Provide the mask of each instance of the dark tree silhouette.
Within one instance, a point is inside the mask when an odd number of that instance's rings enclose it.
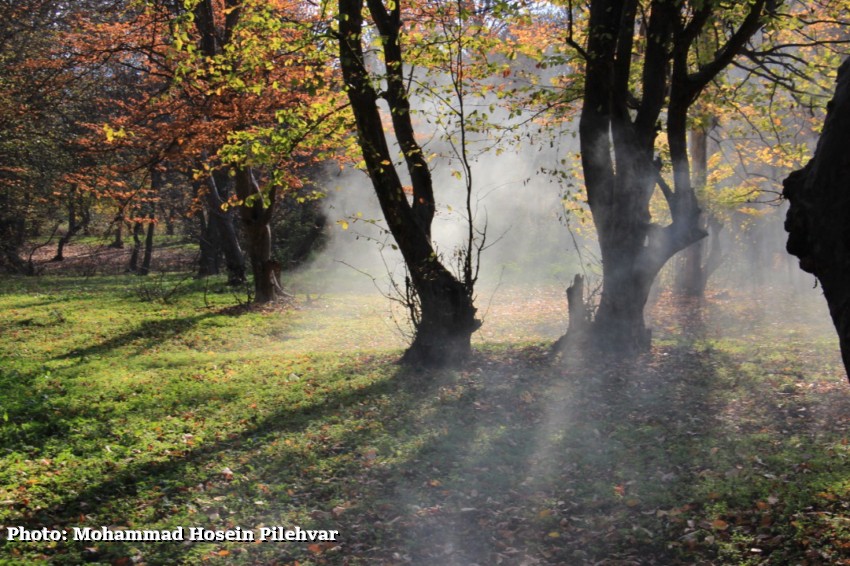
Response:
[[[460,281],[442,264],[431,242],[431,226],[435,211],[435,201],[431,175],[424,154],[415,138],[404,74],[402,49],[399,40],[402,24],[400,2],[393,2],[388,10],[380,0],[367,0],[368,11],[381,36],[386,73],[386,91],[379,96],[367,67],[363,46],[363,0],[339,0],[340,61],[344,79],[357,127],[358,140],[371,181],[389,228],[404,259],[409,275],[408,288],[420,308],[416,319],[414,340],[404,356],[404,361],[419,364],[450,363],[469,355],[471,336],[480,326],[473,303],[473,279],[470,275]],[[393,130],[404,155],[412,186],[412,200],[408,199],[393,161],[378,106],[379,98],[383,98],[389,106]]]
[[[599,237],[603,267],[603,287],[598,308],[585,336],[594,344],[618,353],[648,349],[651,335],[645,325],[644,310],[651,285],[662,267],[676,253],[706,236],[699,222],[700,211],[693,187],[687,150],[688,111],[711,80],[724,70],[762,26],[766,0],[755,0],[733,15],[716,2],[687,3],[653,0],[646,11],[638,0],[591,0],[586,46],[577,45],[569,32],[568,40],[585,59],[585,87],[579,127],[583,170],[589,205]],[[661,163],[655,156],[657,134],[663,129],[667,132],[674,181],[670,185],[661,174]],[[671,221],[667,226],[653,222],[648,205],[657,185],[666,199]],[[694,53],[702,33],[718,33],[721,40],[715,53],[701,64]]]
[[[850,229],[848,223],[850,216],[850,116],[850,58],[840,66],[835,94],[829,105],[822,134],[813,157],[804,168],[790,174],[784,182],[783,196],[790,201],[785,227],[789,234],[787,245],[788,252],[798,257],[801,269],[815,275],[820,282],[838,335],[844,367],[850,378]]]

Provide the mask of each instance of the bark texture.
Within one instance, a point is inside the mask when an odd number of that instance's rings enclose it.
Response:
[[[850,58],[840,66],[835,95],[830,103],[822,134],[813,157],[803,169],[791,173],[784,183],[783,195],[791,202],[784,225],[788,233],[787,249],[789,253],[798,257],[801,269],[815,275],[821,284],[838,336],[845,370],[850,378],[850,221],[850,129]]]

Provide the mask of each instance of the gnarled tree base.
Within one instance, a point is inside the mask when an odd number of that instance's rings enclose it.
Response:
[[[572,284],[567,290],[569,325],[567,333],[554,343],[552,350],[554,354],[559,355],[574,352],[590,352],[608,356],[625,357],[648,351],[651,344],[651,330],[644,325],[643,310],[648,294],[648,285],[624,287],[616,302],[603,303],[593,318],[584,298],[584,281],[580,275],[576,275]]]
[[[399,362],[406,365],[437,367],[455,365],[468,358],[471,350],[471,336],[481,325],[481,321],[475,317],[477,310],[469,293],[465,286],[445,272],[438,272],[434,280],[423,286],[419,293],[419,298],[421,310],[413,341]]]

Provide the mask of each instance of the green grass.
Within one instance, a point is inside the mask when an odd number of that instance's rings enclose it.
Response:
[[[834,564],[850,558],[850,476],[847,422],[850,393],[821,304],[785,302],[781,318],[766,298],[742,296],[677,307],[664,299],[655,307],[656,345],[650,354],[623,364],[570,360],[552,364],[545,349],[562,324],[562,290],[503,289],[496,296],[472,360],[463,367],[423,373],[396,366],[401,344],[381,297],[333,292],[289,309],[245,310],[220,281],[200,282],[170,275],[141,282],[135,277],[5,279],[0,290],[0,525],[70,530],[74,527],[157,529],[194,526],[217,529],[277,526],[340,530],[340,540],[332,545],[285,542],[0,542],[0,562],[196,564],[518,564],[535,560],[545,563]]]

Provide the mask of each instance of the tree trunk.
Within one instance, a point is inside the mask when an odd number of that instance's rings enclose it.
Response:
[[[71,186],[68,204],[68,228],[66,232],[60,239],[57,246],[57,250],[55,255],[51,261],[57,262],[64,261],[64,248],[70,241],[73,236],[79,231],[80,227],[77,221],[76,208],[76,186]]]
[[[698,55],[697,38],[718,28],[706,29],[716,7],[708,2],[695,9],[687,3],[651,0],[648,7],[636,1],[590,0],[586,47],[578,46],[569,31],[566,39],[584,57],[584,93],[579,126],[582,165],[589,207],[598,233],[603,266],[603,284],[599,307],[589,329],[594,345],[619,355],[648,348],[651,334],[645,325],[643,313],[651,286],[660,269],[674,254],[707,236],[699,223],[700,211],[691,178],[687,142],[688,111],[708,84],[727,66],[761,27],[766,0],[754,0],[742,14],[742,18],[725,39],[723,45],[693,71],[693,59]],[[656,137],[664,125],[673,173],[671,185],[664,179],[660,162],[654,157]],[[652,222],[649,204],[656,186],[660,187],[672,220],[666,227]],[[647,41],[634,36],[639,29]],[[635,49],[638,40],[642,49]]]
[[[208,220],[204,218],[203,212],[198,215],[200,224],[200,232],[199,245],[200,249],[198,271],[195,278],[202,278],[218,274],[220,271],[221,244],[218,238],[218,228],[215,224],[216,215],[209,214]]]
[[[822,134],[813,157],[803,169],[793,172],[784,182],[783,194],[790,204],[784,228],[788,231],[787,251],[799,258],[801,269],[815,275],[821,284],[838,337],[845,370],[850,378],[850,232],[847,221],[850,216],[850,136],[850,57],[839,68],[835,95],[830,103]]]
[[[416,291],[421,307],[420,317],[416,325],[414,339],[402,358],[402,362],[417,365],[441,365],[445,363],[452,364],[465,359],[471,351],[471,335],[481,325],[475,317],[476,310],[466,287],[447,271],[435,269],[433,278],[419,281]]]
[[[149,274],[152,259],[153,245],[155,226],[154,218],[150,217],[147,229],[144,252],[141,266],[138,271],[137,275],[145,276]]]
[[[708,239],[702,239],[681,252],[682,259],[676,277],[675,290],[682,297],[703,298],[710,277],[722,263],[722,252],[720,235],[723,225],[717,217],[710,212],[701,212],[699,220],[699,226],[709,234]],[[713,118],[704,114],[701,116],[703,125],[691,129],[690,157],[691,158],[693,183],[696,191],[705,190],[707,183],[708,141],[708,133],[713,123]]]
[[[205,192],[205,202],[208,213],[207,230],[201,232],[201,252],[199,270],[197,274],[199,278],[218,273],[217,263],[219,254],[223,252],[228,273],[228,285],[240,285],[246,281],[245,257],[239,241],[233,219],[233,209],[228,207],[225,211],[223,206],[227,199],[228,171],[224,170],[215,172],[208,176],[207,190]],[[213,263],[216,267],[211,270]]]
[[[250,168],[241,168],[236,170],[236,194],[243,203],[239,208],[247,243],[254,281],[254,302],[262,304],[272,302],[284,296],[279,280],[280,264],[272,258],[272,244],[270,223],[274,212],[276,190],[273,186],[268,194],[269,202],[264,204],[264,197]]]
[[[19,252],[25,240],[26,232],[26,223],[24,217],[9,206],[9,199],[7,191],[0,190],[0,272],[9,272],[33,275],[35,271],[31,259],[28,263],[20,257]]]
[[[124,219],[123,210],[120,210],[114,221],[115,226],[115,230],[114,234],[115,236],[114,241],[109,244],[108,248],[119,249],[124,249],[123,233]]]
[[[142,223],[136,222],[134,225],[132,233],[133,239],[133,247],[127,270],[132,273],[138,272],[138,263],[141,246],[141,235],[144,229]]]
[[[655,274],[643,273],[633,267],[629,268],[626,256],[622,256],[622,261],[609,260],[610,269],[605,269],[603,263],[603,288],[599,306],[591,328],[593,344],[598,350],[627,353],[647,350],[651,342],[651,332],[645,325],[644,310]],[[608,258],[617,257],[609,253]]]
[[[165,234],[168,236],[175,236],[175,224],[174,220],[175,216],[175,209],[173,205],[167,205],[163,204],[160,208],[162,219],[165,225]]]
[[[143,255],[142,264],[137,273],[138,275],[145,276],[149,274],[152,257],[154,236],[156,220],[155,214],[156,206],[154,203],[148,203],[148,223],[146,232],[144,253]],[[152,166],[150,170],[150,192],[153,198],[161,198],[164,181],[164,177],[163,173],[158,166]]]
[[[382,37],[387,86],[382,96],[390,107],[389,115],[411,179],[413,198],[409,201],[393,161],[378,105],[378,94],[373,86],[362,44],[363,0],[339,0],[340,61],[347,92],[356,121],[358,140],[371,181],[389,229],[403,257],[408,273],[408,302],[414,325],[414,339],[402,359],[405,363],[435,365],[455,363],[469,356],[471,336],[480,326],[473,302],[473,278],[467,275],[461,282],[442,264],[431,242],[431,227],[435,206],[430,170],[415,136],[407,93],[399,34],[401,29],[401,2],[396,2],[389,10],[378,0],[366,0],[369,12]]]

